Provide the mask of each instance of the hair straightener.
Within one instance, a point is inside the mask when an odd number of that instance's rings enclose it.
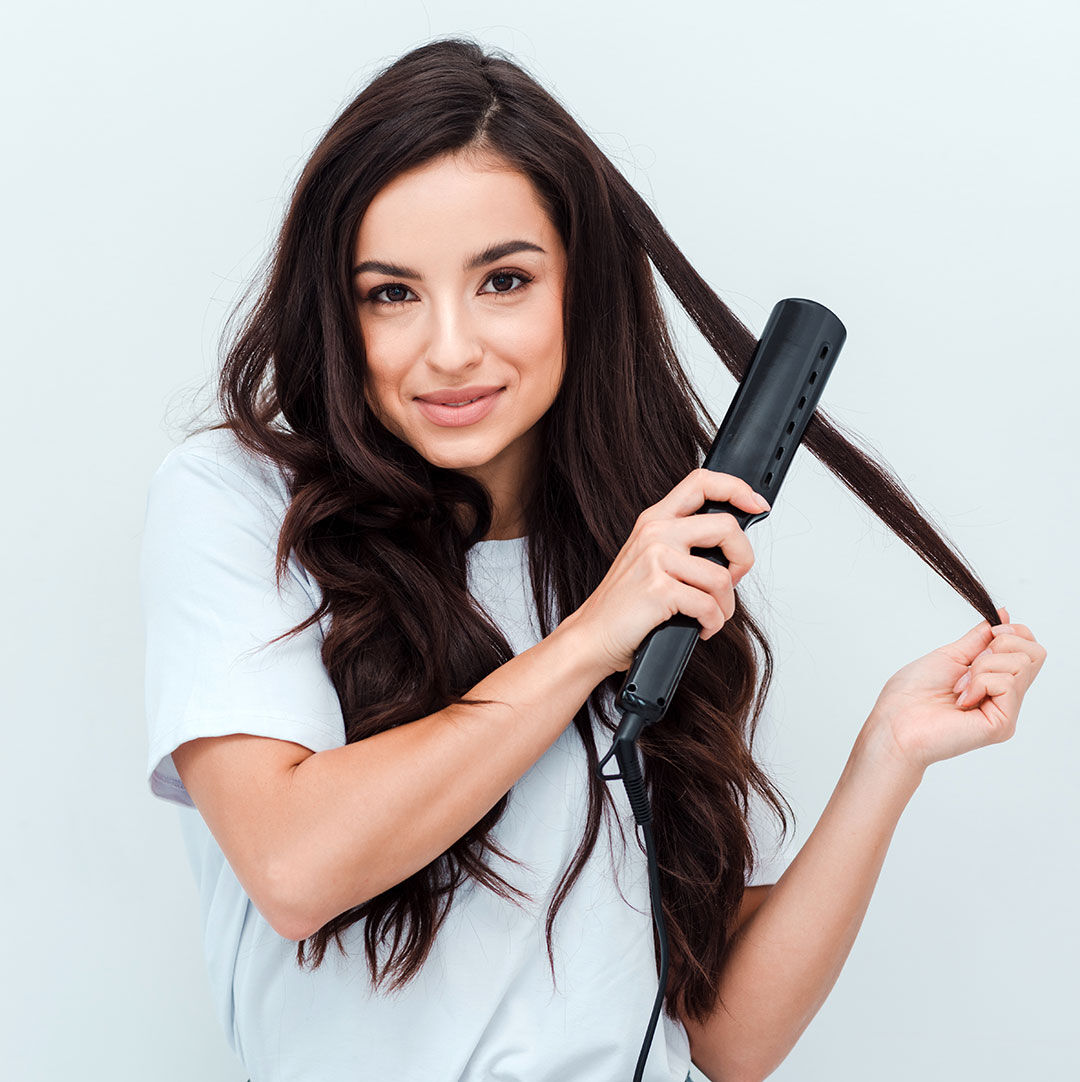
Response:
[[[786,298],[775,305],[748,366],[702,466],[742,478],[775,508],[780,489],[847,334],[839,319],[825,306],[808,299]],[[652,912],[660,944],[660,983],[633,1080],[640,1082],[668,981],[668,945],[662,914],[650,801],[643,778],[643,760],[636,741],[642,730],[663,718],[700,636],[701,624],[680,612],[649,632],[638,648],[616,700],[622,716],[611,747],[596,769],[603,780],[622,779],[646,844]],[[748,512],[725,501],[706,501],[698,514],[729,512],[744,530],[770,512]],[[691,548],[691,553],[728,567],[721,548]],[[603,766],[614,754],[621,772],[604,775]]]

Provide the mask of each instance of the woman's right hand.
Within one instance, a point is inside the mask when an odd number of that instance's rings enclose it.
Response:
[[[744,531],[732,513],[698,513],[706,501],[726,502],[757,515],[770,507],[742,478],[701,467],[691,472],[658,502],[643,511],[607,574],[586,601],[567,620],[584,633],[610,673],[627,671],[645,635],[679,612],[695,619],[703,626],[699,637],[709,639],[735,612],[734,587],[754,564],[754,554]],[[726,568],[690,551],[691,547],[719,548],[730,565]]]

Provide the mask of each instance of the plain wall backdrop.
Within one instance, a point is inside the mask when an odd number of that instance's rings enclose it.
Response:
[[[1077,739],[1073,452],[1077,383],[1078,8],[1064,0],[777,3],[580,4],[190,2],[180,7],[123,1],[86,6],[69,2],[12,9],[5,17],[2,72],[5,128],[3,301],[5,514],[4,836],[2,1057],[7,1078],[244,1082],[214,1015],[204,969],[197,898],[172,807],[152,798],[146,783],[142,633],[136,577],[148,482],[216,367],[220,327],[273,238],[292,184],[326,125],[382,66],[425,40],[459,33],[510,52],[559,97],[644,195],[698,271],[756,334],[779,298],[807,296],[832,308],[849,332],[821,408],[857,431],[887,460],[1016,621],[1028,625],[1049,652],[1010,741],[931,766],[900,822],[856,944],[830,996],[774,1078],[786,1082],[1060,1078],[1075,1067],[1077,1002]],[[761,745],[799,816],[792,854],[813,828],[879,689],[899,667],[962,634],[981,618],[802,448],[772,517],[748,532],[758,562],[739,592],[770,633],[778,664]],[[669,303],[689,371],[719,420],[735,383],[675,304]],[[639,1047],[647,1019],[611,1019]]]

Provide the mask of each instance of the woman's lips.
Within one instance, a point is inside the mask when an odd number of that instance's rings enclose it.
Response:
[[[487,415],[494,407],[504,388],[462,406],[439,405],[420,399],[415,400],[419,409],[427,419],[442,427],[459,427],[475,423]]]

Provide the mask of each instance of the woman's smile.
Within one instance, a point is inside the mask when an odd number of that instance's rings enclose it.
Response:
[[[419,398],[415,400],[422,414],[433,423],[442,427],[461,427],[473,424],[488,416],[495,407],[505,387],[489,394],[459,405],[432,403]]]

